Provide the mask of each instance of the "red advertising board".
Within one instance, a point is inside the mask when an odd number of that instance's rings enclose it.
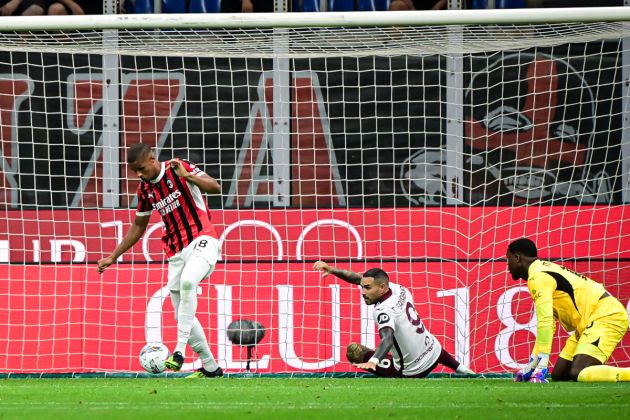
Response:
[[[210,211],[223,245],[223,261],[230,262],[271,260],[280,261],[322,259],[404,260],[409,259],[483,260],[504,258],[507,245],[513,239],[524,236],[535,239],[543,256],[551,258],[630,259],[630,206],[555,207],[523,207],[496,207],[373,209],[330,209],[216,210]],[[127,210],[26,210],[22,211],[0,211],[0,237],[7,254],[0,262],[23,263],[46,263],[95,262],[113,249],[133,220],[135,212]],[[122,257],[122,262],[162,261],[161,227],[159,216],[155,214],[144,238],[130,251]]]
[[[255,351],[259,372],[338,372],[354,370],[345,360],[345,346],[352,342],[378,343],[368,307],[363,305],[357,288],[330,277],[324,279],[310,268],[314,258],[340,258],[339,265],[358,272],[379,265],[391,274],[393,280],[412,289],[418,311],[426,325],[448,350],[480,372],[509,372],[525,361],[534,339],[535,323],[532,319],[532,304],[523,284],[508,277],[502,256],[508,241],[527,234],[540,242],[542,256],[579,258],[564,264],[599,280],[627,306],[630,298],[628,230],[623,207],[597,209],[507,209],[375,210],[271,211],[213,212],[220,236],[224,234],[224,260],[202,285],[197,316],[207,332],[215,356],[228,371],[243,371],[246,351],[229,343],[224,330],[233,319],[252,318],[267,327],[265,336]],[[146,342],[160,339],[173,349],[176,331],[171,305],[162,288],[166,282],[166,267],[159,262],[147,263],[147,256],[156,261],[161,258],[158,232],[151,233],[144,249],[141,242],[120,264],[98,275],[93,262],[116,245],[116,231],[114,222],[122,220],[124,232],[133,212],[123,211],[76,211],[34,212],[6,212],[0,239],[8,242],[10,263],[0,264],[0,351],[7,356],[0,359],[1,372],[139,371],[138,352]],[[614,354],[615,361],[629,362],[627,337]],[[39,265],[33,261],[32,240],[40,241]],[[556,334],[563,339],[567,333],[561,330]],[[561,340],[554,341],[557,355]]]

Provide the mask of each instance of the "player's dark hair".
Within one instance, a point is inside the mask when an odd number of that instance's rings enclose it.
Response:
[[[521,238],[516,240],[509,244],[508,249],[511,253],[519,253],[525,256],[529,257],[538,258],[537,252],[537,248],[534,242],[529,239],[525,238]]]
[[[151,152],[151,148],[147,145],[143,143],[137,143],[128,148],[127,155],[127,163],[130,164],[146,156]]]
[[[388,284],[389,282],[389,278],[386,272],[383,270],[379,268],[374,268],[367,270],[363,275],[364,278],[369,277],[374,278],[375,282],[380,283],[384,283]]]

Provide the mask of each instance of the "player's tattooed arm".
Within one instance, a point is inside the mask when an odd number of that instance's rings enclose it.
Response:
[[[349,283],[359,285],[361,281],[362,276],[359,274],[351,271],[338,269],[330,266],[323,261],[318,261],[314,264],[313,269],[318,270],[322,272],[322,277],[327,277],[330,273],[341,279]]]
[[[382,360],[386,358],[387,354],[392,347],[394,342],[394,330],[390,327],[384,327],[379,330],[381,340],[378,346],[375,351],[374,355],[366,362],[355,364],[356,367],[367,370],[371,371],[375,371],[378,366]]]
[[[337,268],[333,269],[332,274],[341,279],[345,281],[350,283],[360,285],[362,276],[358,273],[346,270],[336,269]]]
[[[394,343],[394,332],[392,328],[388,327],[384,327],[379,330],[379,334],[381,339],[379,344],[376,349],[373,357],[380,360],[384,359],[392,347]]]

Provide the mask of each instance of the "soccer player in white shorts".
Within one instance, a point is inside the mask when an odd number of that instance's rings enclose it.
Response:
[[[168,286],[177,321],[178,335],[176,348],[165,364],[168,369],[179,371],[184,363],[184,351],[187,344],[200,356],[203,367],[188,377],[194,378],[223,376],[223,372],[216,362],[209,347],[204,331],[195,315],[197,307],[197,287],[201,281],[212,273],[220,254],[217,234],[211,221],[209,211],[202,193],[218,194],[222,191],[219,183],[192,163],[178,159],[162,162],[158,161],[150,147],[142,143],[136,143],[128,149],[127,162],[130,168],[142,180],[137,190],[138,206],[135,219],[123,240],[108,257],[98,261],[98,273],[102,272],[140,239],[146,230],[152,211],[158,211],[162,217],[163,229],[162,239],[166,256],[168,260]]]

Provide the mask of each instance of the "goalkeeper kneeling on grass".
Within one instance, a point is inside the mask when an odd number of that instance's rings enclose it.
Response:
[[[529,362],[524,369],[516,374],[515,381],[547,382],[547,376],[550,352],[555,329],[555,320],[559,321],[567,331],[573,331],[558,358],[551,376],[554,381],[607,382],[630,381],[630,368],[621,368],[604,365],[628,329],[628,315],[623,305],[606,291],[602,285],[580,274],[554,263],[538,259],[536,246],[534,242],[524,237],[509,244],[507,252],[508,269],[514,280],[527,280],[527,285],[535,304],[538,325],[536,342]]]
[[[445,365],[457,373],[466,374],[475,374],[469,368],[461,364],[443,349],[435,337],[426,329],[416,311],[411,293],[407,288],[390,282],[386,272],[378,268],[370,269],[362,275],[349,271],[336,269],[321,261],[317,261],[313,268],[322,272],[324,277],[332,274],[349,283],[360,285],[364,301],[368,305],[375,305],[374,318],[378,326],[381,341],[375,350],[356,343],[350,344],[347,349],[347,359],[359,368],[373,372],[378,376],[404,378],[421,378],[426,376],[439,364]],[[388,354],[391,349],[392,355]]]

